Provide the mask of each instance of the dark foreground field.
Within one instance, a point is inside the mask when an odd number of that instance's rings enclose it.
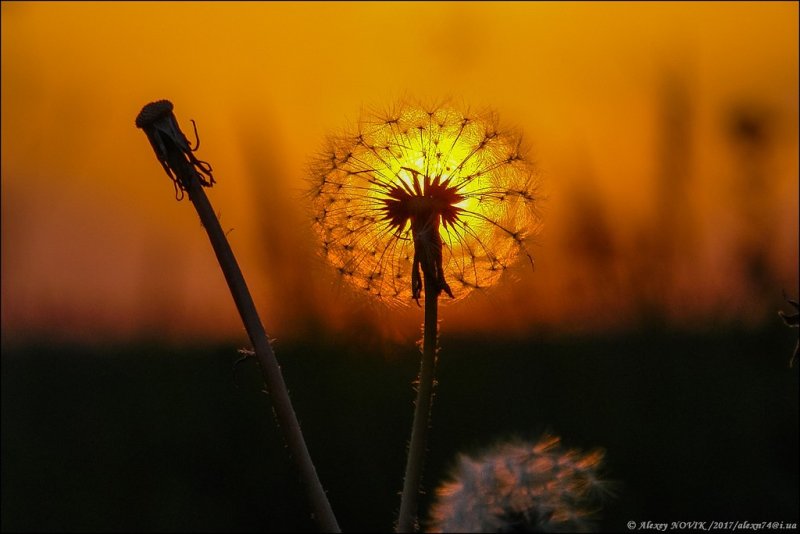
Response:
[[[540,336],[495,342],[483,338],[443,337],[426,477],[428,491],[444,477],[457,451],[473,452],[507,437],[534,439],[546,430],[561,436],[567,446],[606,449],[607,477],[616,481],[617,498],[607,503],[598,525],[600,530],[626,530],[627,521],[798,521],[798,371],[787,367],[796,334],[778,323],[760,330],[730,328],[701,334],[653,330],[601,338],[562,339]],[[146,344],[88,349],[76,346],[4,346],[2,357],[2,530],[7,531],[308,531],[315,527],[278,433],[253,360],[233,367],[239,345],[183,346]],[[391,530],[398,505],[413,402],[411,383],[418,368],[415,348],[321,337],[314,342],[278,342],[275,347],[313,458],[342,528],[347,531]]]

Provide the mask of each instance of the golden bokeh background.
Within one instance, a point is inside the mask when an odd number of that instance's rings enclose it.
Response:
[[[191,119],[196,120],[202,142],[198,156],[213,165],[218,184],[209,191],[271,336],[290,337],[314,331],[378,331],[392,339],[418,336],[419,310],[387,310],[339,283],[317,255],[305,194],[308,161],[323,145],[324,137],[353,122],[364,106],[386,106],[398,98],[455,99],[468,105],[494,107],[503,124],[523,130],[546,189],[543,229],[534,248],[535,272],[521,266],[495,289],[442,309],[447,331],[605,330],[652,317],[683,326],[774,320],[783,292],[798,296],[798,4],[794,2],[627,3],[451,2],[150,3],[2,2],[2,329],[4,339],[52,338],[92,342],[146,337],[214,339],[245,337],[210,245],[188,200],[180,203],[134,119],[144,103],[169,98],[184,130],[191,139]]]

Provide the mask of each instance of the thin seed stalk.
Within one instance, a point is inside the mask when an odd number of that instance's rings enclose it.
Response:
[[[173,111],[173,104],[167,100],[160,100],[144,105],[134,124],[146,134],[158,160],[175,185],[178,201],[187,192],[207,233],[239,313],[254,349],[280,430],[302,480],[313,511],[313,517],[323,531],[340,532],[338,524],[312,462],[277,361],[241,271],[230,246],[203,188],[210,187],[215,183],[210,164],[196,158],[193,153],[199,148],[199,136],[196,147],[192,148],[179,126]]]
[[[396,531],[400,533],[415,532],[417,526],[418,500],[423,470],[429,424],[434,392],[438,337],[438,296],[441,287],[439,279],[431,275],[423,269],[425,301],[423,336],[423,346],[412,430]]]
[[[231,248],[208,199],[200,184],[195,178],[186,183],[189,197],[195,208],[207,233],[259,362],[263,378],[279,424],[291,456],[300,473],[319,528],[326,532],[341,532],[310,456],[277,361],[243,276]]]

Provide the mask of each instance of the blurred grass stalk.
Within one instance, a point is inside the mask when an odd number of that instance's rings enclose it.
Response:
[[[136,120],[136,126],[144,130],[162,166],[175,183],[179,199],[187,192],[208,235],[240,316],[253,346],[274,411],[287,446],[303,481],[313,511],[313,516],[320,528],[328,532],[341,532],[310,456],[278,363],[239,266],[208,198],[203,190],[203,186],[210,187],[214,182],[210,165],[195,158],[193,153],[199,146],[199,139],[196,147],[192,149],[177,123],[171,102],[162,100],[145,105]]]

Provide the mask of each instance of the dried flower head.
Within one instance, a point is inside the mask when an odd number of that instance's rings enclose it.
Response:
[[[330,138],[327,150],[312,163],[314,226],[322,242],[322,252],[346,280],[389,302],[402,303],[421,298],[422,273],[436,282],[438,290],[457,300],[477,288],[492,286],[520,253],[529,256],[524,243],[535,232],[535,171],[521,150],[521,137],[498,129],[496,118],[491,113],[475,114],[444,106],[428,108],[406,103],[387,113],[365,112],[352,132]]]
[[[200,143],[195,122],[192,119],[196,141],[196,146],[192,148],[186,137],[180,129],[173,111],[173,104],[168,100],[158,100],[145,105],[137,116],[135,122],[136,126],[144,131],[161,165],[174,184],[176,195],[176,199],[181,200],[184,196],[184,192],[189,189],[191,180],[196,179],[203,187],[211,187],[215,182],[210,164],[195,157],[193,153],[199,149]]]
[[[590,520],[599,507],[601,498],[608,494],[608,484],[599,478],[598,472],[603,456],[602,450],[583,453],[576,450],[564,450],[558,437],[545,437],[535,444],[519,442],[502,444],[474,459],[461,454],[452,474],[452,480],[441,485],[436,491],[436,500],[431,511],[430,532],[585,532],[591,529]]]

